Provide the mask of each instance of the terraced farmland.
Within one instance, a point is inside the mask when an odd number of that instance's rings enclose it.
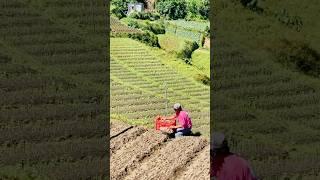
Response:
[[[67,26],[72,33],[79,35],[83,35],[83,37],[90,37],[91,41],[95,44],[100,43],[105,44],[102,37],[106,38],[107,36],[106,34],[107,28],[106,26],[108,19],[106,15],[106,2],[102,1],[96,1],[74,0],[61,0],[63,1],[55,0],[44,0],[40,3],[36,1],[32,0],[30,4],[34,8],[40,11],[42,14],[50,19],[52,19],[60,24],[60,26]]]
[[[131,121],[142,121],[151,126],[153,125],[153,119],[157,114],[166,115],[173,114],[171,106],[175,102],[180,102],[189,112],[193,120],[194,126],[194,131],[199,131],[205,135],[209,136],[209,123],[210,119],[209,112],[209,88],[206,86],[197,82],[190,78],[178,73],[175,69],[167,65],[150,53],[149,47],[130,39],[124,38],[111,38],[111,62],[110,66],[111,72],[111,113],[116,116],[120,115]],[[165,96],[165,85],[167,88],[167,100]],[[166,112],[166,101],[168,101],[168,112]]]
[[[259,177],[264,178],[272,178],[285,177],[285,174],[293,178],[292,174],[313,175],[317,176],[320,169],[319,161],[320,139],[319,135],[320,115],[319,111],[320,107],[320,93],[318,79],[310,80],[300,74],[289,71],[274,63],[270,60],[266,60],[254,57],[249,50],[236,50],[232,44],[227,41],[216,40],[215,50],[216,48],[214,67],[213,92],[213,99],[216,100],[212,102],[214,119],[211,125],[218,131],[224,131],[230,137],[233,151],[241,154],[250,160]],[[307,150],[305,147],[312,145],[312,150]],[[295,169],[290,165],[295,164]]]
[[[50,7],[44,6],[38,6],[30,1],[20,0],[0,1],[0,4],[0,100],[0,179],[15,178],[24,179],[28,176],[52,179],[56,178],[69,179],[100,178],[106,176],[106,163],[107,159],[106,142],[106,101],[105,94],[107,85],[105,84],[107,65],[105,61],[106,51],[106,44],[95,40],[97,31],[92,32],[94,23],[97,28],[98,22],[89,23],[89,19],[81,21],[83,28],[79,28],[79,21],[70,21],[78,19],[76,15],[70,16],[71,19],[62,24],[57,14],[55,5],[61,4],[61,11],[68,12],[79,12],[78,5],[89,1],[62,0],[51,2]],[[103,17],[102,7],[97,4],[95,8],[91,6],[96,16]],[[106,26],[104,20],[104,24],[100,21],[99,26]],[[85,36],[79,32],[85,32]]]
[[[209,173],[209,144],[203,137],[184,137],[171,140],[167,138],[167,136],[151,129],[146,129],[141,127],[128,125],[114,121],[111,122],[111,138],[110,142],[111,150],[111,180],[126,179],[175,179],[185,179],[190,178],[194,180],[205,180],[210,178]]]
[[[123,33],[141,33],[143,32],[139,30],[128,26],[122,23],[121,22],[121,21],[114,17],[110,16],[110,20],[111,32],[113,33],[117,33],[115,34],[120,33],[118,34]]]
[[[210,26],[209,22],[200,22],[194,21],[178,20],[172,20],[167,22],[173,25],[187,29],[202,31],[205,31],[207,27],[211,27]]]
[[[166,32],[170,34],[173,34],[179,37],[191,40],[196,42],[201,45],[201,41],[204,31],[205,33],[206,27],[209,27],[209,23],[201,22],[190,21],[180,20],[173,20],[171,21],[167,21],[166,28]]]

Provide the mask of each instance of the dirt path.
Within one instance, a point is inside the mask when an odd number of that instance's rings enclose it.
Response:
[[[111,179],[114,180],[123,179],[123,177],[127,175],[128,171],[129,171],[137,166],[138,166],[139,162],[147,156],[151,154],[157,147],[167,139],[167,136],[153,130],[149,130],[144,133],[136,138],[135,140],[131,141],[126,144],[120,149],[113,154],[111,155],[111,159],[110,161],[111,165],[110,169],[111,173]]]
[[[175,171],[185,166],[187,162],[191,160],[195,155],[199,151],[208,144],[205,139],[198,137],[181,137],[168,142],[166,145],[153,154],[143,162],[134,171],[124,178],[126,180],[130,180],[134,179],[138,180],[151,179],[168,179],[174,176]]]

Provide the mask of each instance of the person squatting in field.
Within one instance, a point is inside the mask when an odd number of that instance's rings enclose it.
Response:
[[[191,118],[189,116],[187,112],[182,110],[182,106],[178,103],[174,104],[173,108],[175,112],[175,114],[169,117],[164,117],[164,120],[173,120],[177,119],[179,123],[178,125],[169,127],[169,129],[173,129],[172,130],[176,129],[175,133],[175,137],[179,137],[191,134],[192,124]]]
[[[210,159],[211,167],[210,174],[211,180],[213,179],[222,180],[257,180],[249,164],[246,160],[235,154],[230,152],[229,148],[228,143],[224,135],[224,134],[217,132],[211,134],[210,152],[210,156],[211,160]]]

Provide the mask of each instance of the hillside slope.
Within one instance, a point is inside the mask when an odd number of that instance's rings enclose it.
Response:
[[[70,16],[70,21],[62,24],[57,14],[61,15],[63,10],[69,9],[63,12],[81,12],[79,4],[85,5],[96,11],[94,15],[89,12],[82,13],[83,16],[103,20],[103,3],[90,4],[86,1],[73,1],[67,0],[51,1],[50,7],[40,8],[30,1],[20,0],[0,1],[0,98],[0,179],[50,179],[58,177],[64,179],[72,179],[95,178],[106,176],[107,172],[105,171],[107,158],[106,154],[106,123],[105,94],[107,86],[106,81],[106,69],[107,65],[104,58],[106,54],[106,44],[94,38],[98,36],[104,36],[105,21],[93,22],[87,18],[79,22],[75,20],[80,16]],[[59,13],[55,9],[61,9]],[[80,24],[84,25],[79,28]]]
[[[166,115],[173,114],[172,103],[179,102],[189,111],[194,123],[194,130],[209,135],[209,88],[178,72],[173,68],[163,63],[159,59],[154,56],[147,46],[133,40],[125,38],[112,38],[111,41],[111,84],[111,113],[116,116],[119,115],[127,120],[138,121],[148,124],[153,127],[153,119],[157,114]],[[166,102],[168,102],[168,107],[166,113]]]
[[[258,176],[265,179],[288,178],[303,177],[313,179],[318,179],[320,167],[319,163],[320,140],[319,136],[320,124],[320,82],[319,78],[313,77],[305,74],[299,70],[284,66],[279,61],[279,52],[283,51],[278,45],[285,39],[291,42],[300,41],[307,44],[311,44],[313,49],[318,49],[310,38],[304,38],[308,32],[304,28],[299,32],[294,28],[287,26],[267,12],[276,12],[271,6],[263,6],[265,13],[259,13],[244,7],[238,2],[217,2],[217,10],[214,15],[215,22],[214,53],[214,58],[212,75],[213,79],[212,99],[213,117],[211,124],[215,131],[224,131],[230,139],[231,150],[249,159]],[[309,37],[317,35],[313,32],[309,32]],[[288,8],[289,14],[295,14]],[[305,28],[310,27],[307,22]],[[287,52],[288,57],[293,55]]]

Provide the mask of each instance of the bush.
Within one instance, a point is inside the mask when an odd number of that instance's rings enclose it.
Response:
[[[116,9],[112,9],[111,12],[113,14],[118,18],[120,19],[126,16],[125,13],[118,8],[114,8]]]
[[[137,21],[130,19],[129,20],[127,24],[130,28],[131,27],[139,29],[141,28],[141,26]]]
[[[302,28],[303,26],[303,22],[301,17],[299,16],[293,16],[289,15],[288,11],[285,9],[283,9],[283,10],[274,14],[278,21],[290,28],[292,28],[299,32]]]
[[[133,12],[131,13],[130,13],[129,17],[132,18],[145,20],[149,20],[154,21],[160,19],[160,14],[156,13],[146,12]]]
[[[319,77],[320,73],[320,55],[317,51],[312,48],[307,44],[303,42],[298,41],[294,41],[282,40],[282,42],[279,47],[275,49],[278,59],[279,62],[287,67],[296,69],[308,75],[316,76]]]
[[[151,23],[147,21],[146,23],[139,23],[138,21],[131,19],[128,22],[128,26],[135,28],[141,29],[145,31],[150,31],[155,34],[165,34],[165,28],[164,24],[158,23]]]
[[[259,7],[258,4],[258,0],[240,0],[240,1],[243,6],[248,8],[255,12],[261,13],[263,12],[263,8]]]
[[[210,85],[210,78],[207,76],[203,74],[198,74],[194,77],[195,79],[195,80],[200,82],[206,85]]]
[[[146,30],[148,30],[154,33],[155,34],[165,34],[166,30],[165,32],[165,26],[162,24],[156,23],[152,23],[146,22],[146,26],[143,28]]]
[[[177,53],[177,57],[179,58],[186,59],[190,59],[192,55],[193,51],[194,51],[199,48],[199,45],[194,41],[185,41],[185,44],[181,50]]]
[[[173,19],[174,20],[178,19],[182,19],[186,17],[187,13],[187,8],[186,1],[184,0],[161,0],[156,4],[156,8],[160,14],[161,15],[165,16],[169,19]]]
[[[147,30],[147,32],[139,34],[129,34],[128,37],[139,41],[144,43],[150,46],[155,47],[160,47],[158,40],[158,37],[154,34],[152,32],[148,32]]]

